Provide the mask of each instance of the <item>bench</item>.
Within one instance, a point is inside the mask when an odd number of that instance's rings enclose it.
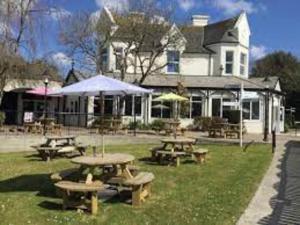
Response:
[[[41,157],[44,161],[49,161],[54,158],[57,153],[61,148],[59,147],[50,147],[52,146],[46,147],[40,146],[36,146],[36,149]]]
[[[176,166],[180,166],[180,158],[184,156],[186,156],[187,153],[182,151],[171,151],[163,150],[160,150],[156,151],[156,154],[160,164],[163,164],[163,162],[166,158],[169,159],[174,162]]]
[[[54,184],[55,183],[56,183],[60,181],[64,180],[74,174],[78,172],[78,168],[69,168],[71,169],[67,169],[56,173],[51,174],[50,178]]]
[[[204,163],[206,159],[206,154],[207,156],[208,150],[206,149],[199,148],[201,149],[197,149],[193,151],[193,154],[195,157],[196,162],[202,164],[200,163]]]
[[[240,137],[240,131],[238,130],[234,130],[230,129],[228,130],[227,130],[223,133],[225,133],[224,137],[226,138],[230,137],[231,138],[233,138],[235,135],[238,140]]]
[[[151,154],[151,159],[152,161],[156,161],[157,160],[157,156],[156,152],[160,150],[163,150],[164,148],[164,146],[158,146],[154,147],[149,149],[149,150]]]
[[[90,184],[80,183],[69,181],[60,181],[56,183],[54,185],[62,191],[63,203],[63,208],[64,210],[68,208],[77,208],[86,209],[90,210],[93,215],[96,215],[98,210],[98,191],[100,191],[104,189],[104,187],[98,183],[96,184]],[[71,194],[73,193],[83,193],[83,196],[81,196],[77,199],[75,199],[76,196]],[[91,195],[91,199],[88,199],[89,194]]]
[[[145,198],[150,196],[151,194],[151,183],[154,179],[154,175],[152,173],[146,172],[140,172],[138,175],[130,179],[125,180],[124,183],[125,186],[129,186],[132,187],[132,204],[133,206],[137,206],[141,205],[141,203],[145,201]]]

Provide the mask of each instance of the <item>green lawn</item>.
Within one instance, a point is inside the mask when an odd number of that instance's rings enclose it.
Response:
[[[234,224],[248,204],[271,160],[272,156],[269,145],[254,145],[248,148],[246,153],[241,151],[238,146],[214,145],[206,146],[210,151],[207,163],[203,165],[198,165],[191,163],[184,163],[178,168],[165,166],[151,165],[137,159],[149,156],[148,150],[150,146],[142,145],[136,146],[121,146],[107,147],[107,152],[127,152],[136,156],[136,163],[140,165],[143,171],[150,171],[154,173],[156,178],[153,185],[153,195],[145,204],[137,208],[118,201],[118,200],[102,203],[99,214],[94,217],[84,213],[78,213],[74,210],[62,211],[60,207],[61,200],[54,196],[55,190],[49,179],[49,173],[72,167],[69,159],[57,159],[49,163],[41,162],[30,153],[20,153],[0,154],[0,224],[7,225],[15,225],[36,224],[40,225],[53,224],[70,224],[74,225],[87,224],[149,225],[170,224],[193,224],[197,225]]]

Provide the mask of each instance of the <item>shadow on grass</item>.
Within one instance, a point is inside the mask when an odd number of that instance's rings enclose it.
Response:
[[[4,193],[7,192],[38,192],[37,195],[41,196],[52,197],[56,197],[55,194],[55,188],[52,183],[50,179],[50,175],[48,174],[33,174],[29,175],[22,175],[4,180],[0,181],[0,192]]]
[[[299,208],[300,204],[300,177],[299,173],[300,169],[300,141],[290,141],[285,145],[286,149],[283,159],[279,162],[281,163],[277,166],[281,171],[276,175],[280,178],[280,182],[274,184],[273,187],[277,192],[278,194],[270,199],[269,203],[273,210],[272,214],[265,217],[260,220],[258,224],[264,225],[295,224],[300,224],[300,212]]]

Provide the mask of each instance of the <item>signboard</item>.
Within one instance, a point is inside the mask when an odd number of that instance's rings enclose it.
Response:
[[[24,112],[24,122],[28,123],[33,122],[33,112]]]
[[[242,91],[242,99],[258,99],[259,98],[259,94],[258,96],[257,92]]]
[[[231,107],[239,106],[239,102],[223,102],[223,106],[233,106]]]

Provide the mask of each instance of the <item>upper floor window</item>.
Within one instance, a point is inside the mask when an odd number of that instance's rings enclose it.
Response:
[[[240,58],[240,75],[245,75],[246,69],[246,60],[247,62],[246,57],[247,57],[245,53],[241,53]]]
[[[117,70],[121,70],[122,66],[122,62],[123,48],[116,48],[115,51],[115,69]]]
[[[101,54],[101,70],[103,71],[107,71],[108,69],[108,49],[106,48],[104,49],[102,49]]]
[[[225,62],[225,74],[233,74],[233,70],[234,56],[234,52],[232,51],[226,51]]]
[[[180,55],[179,51],[168,51],[167,54],[167,72],[170,73],[179,73],[179,59]]]

